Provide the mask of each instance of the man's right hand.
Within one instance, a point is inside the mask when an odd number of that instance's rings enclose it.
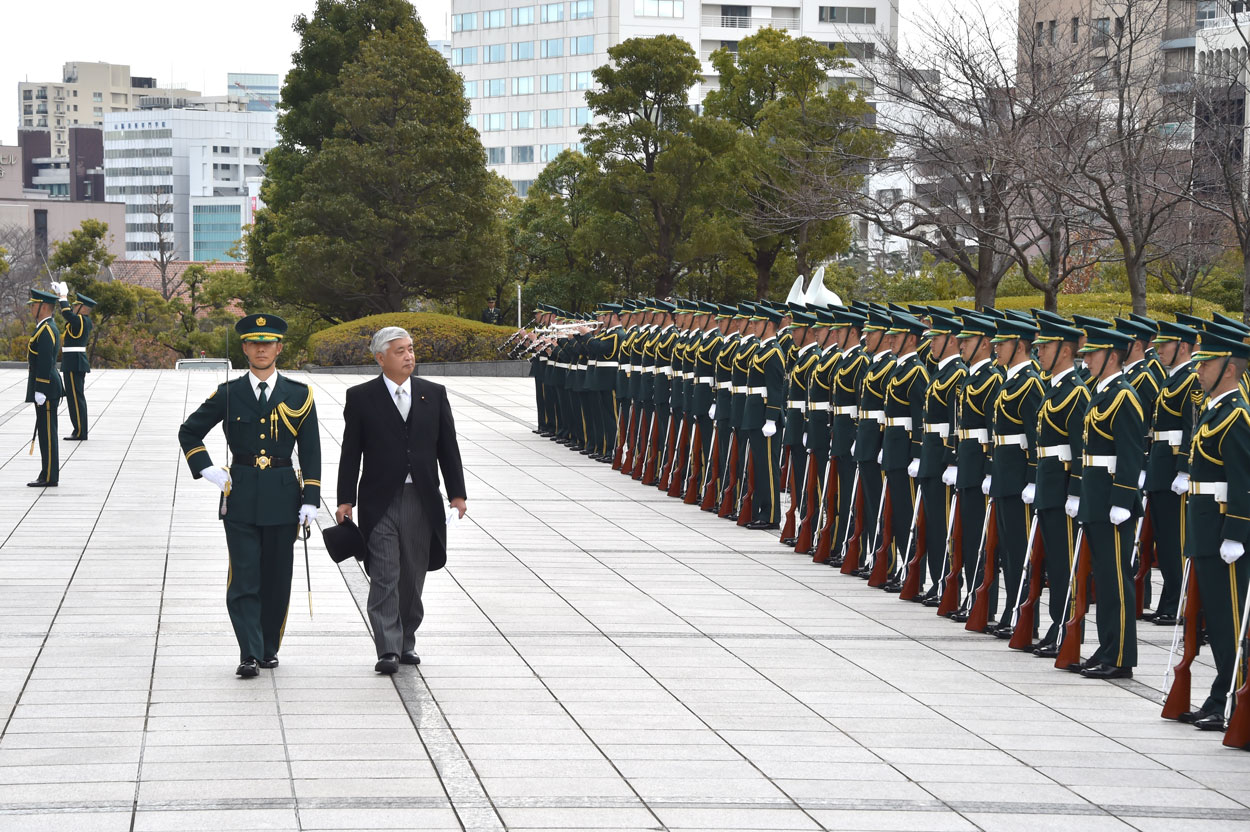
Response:
[[[353,506],[349,503],[345,503],[338,506],[335,513],[336,522],[340,524],[346,519],[351,519]]]
[[[230,483],[231,479],[229,471],[220,467],[209,467],[204,469],[200,473],[201,477],[216,485],[224,493],[227,487]]]

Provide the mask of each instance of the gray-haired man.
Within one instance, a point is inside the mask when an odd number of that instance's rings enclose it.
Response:
[[[394,674],[400,663],[420,664],[415,648],[415,633],[424,615],[421,598],[426,572],[442,568],[446,561],[446,527],[438,477],[440,469],[450,505],[463,517],[466,511],[464,480],[453,418],[444,387],[412,375],[415,366],[412,339],[404,329],[389,326],[376,333],[370,346],[382,371],[381,376],[347,390],[344,411],[345,424],[338,477],[338,521],[351,516],[359,497],[361,530],[369,546],[366,566],[371,582],[367,609],[378,655],[375,671]]]

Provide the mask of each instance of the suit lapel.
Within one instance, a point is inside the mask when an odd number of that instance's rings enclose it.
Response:
[[[232,409],[237,408],[236,413],[247,413],[255,417],[260,417],[259,406],[247,375],[245,374],[233,383],[235,399],[229,403]]]
[[[406,434],[407,429],[400,415],[397,405],[383,376],[379,375],[376,380],[375,385],[378,407],[387,415],[383,417],[392,427]]]

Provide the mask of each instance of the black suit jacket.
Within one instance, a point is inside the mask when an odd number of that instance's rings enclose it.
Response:
[[[338,504],[359,505],[358,523],[366,539],[385,512],[410,471],[432,531],[429,570],[442,569],[446,561],[445,511],[439,489],[440,468],[448,499],[466,498],[461,460],[451,411],[445,387],[414,376],[410,378],[411,406],[407,421],[402,420],[382,375],[347,390],[344,409],[345,424],[338,477]]]

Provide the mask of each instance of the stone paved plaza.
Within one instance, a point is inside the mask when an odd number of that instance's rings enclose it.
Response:
[[[246,682],[233,676],[238,654],[224,607],[227,560],[212,485],[191,479],[176,443],[176,426],[224,376],[170,371],[101,371],[88,376],[93,422],[89,443],[64,443],[60,489],[26,489],[39,465],[28,453],[33,416],[24,396],[26,372],[0,369],[1,513],[0,530],[0,830],[464,829],[469,830],[1183,830],[1250,829],[1250,754],[1221,747],[1218,736],[1159,719],[1159,695],[1172,630],[1145,625],[1138,678],[1121,684],[1085,680],[807,560],[778,545],[775,536],[740,529],[532,434],[533,386],[528,379],[447,378],[466,466],[471,516],[450,535],[449,567],[426,582],[427,622],[417,637],[424,664],[389,678],[372,673],[373,649],[362,610],[366,580],[354,562],[340,571],[315,535],[310,544],[313,613],[310,617],[300,547],[281,667]],[[321,420],[326,501],[333,501],[343,392],[362,377],[312,376]],[[1194,675],[1198,698],[1212,676],[1204,654]],[[224,463],[224,438],[215,431],[206,445]]]

